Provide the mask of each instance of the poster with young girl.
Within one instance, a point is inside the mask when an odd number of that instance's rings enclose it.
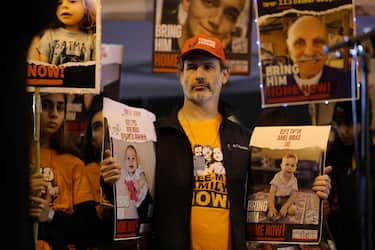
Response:
[[[251,161],[248,190],[247,205],[247,239],[252,249],[260,249],[254,246],[261,243],[298,244],[318,244],[321,238],[323,207],[323,203],[312,189],[313,182],[317,176],[323,173],[330,126],[283,126],[279,127],[255,127],[250,143],[251,149]]]
[[[114,240],[123,240],[137,238],[151,231],[151,220],[153,208],[155,165],[155,156],[154,143],[156,140],[156,135],[153,123],[155,120],[155,115],[145,109],[132,107],[113,100],[109,98],[104,98],[103,103],[103,115],[108,123],[109,134],[112,144],[112,152],[114,156],[118,161],[121,168],[121,178],[116,182],[114,190],[115,198],[115,211]]]
[[[41,92],[88,93],[98,94],[100,89],[100,75],[101,21],[101,4],[100,0],[79,0],[75,1],[65,0],[60,0],[57,4],[55,16],[55,20],[47,27],[34,37],[30,46],[27,57],[27,63],[26,82],[29,91],[34,91],[37,86]]]

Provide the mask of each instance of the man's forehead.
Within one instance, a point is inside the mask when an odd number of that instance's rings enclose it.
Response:
[[[300,36],[319,34],[324,35],[328,32],[326,32],[326,28],[325,26],[319,19],[311,17],[304,17],[295,22],[290,29],[289,35],[294,36],[302,35]]]
[[[327,36],[326,32],[322,29],[317,29],[313,31],[309,32],[306,32],[306,30],[299,29],[292,33],[289,38],[291,41],[302,40],[306,40],[310,41],[318,39],[321,40],[327,40]]]

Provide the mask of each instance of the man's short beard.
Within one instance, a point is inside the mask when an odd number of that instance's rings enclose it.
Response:
[[[191,97],[187,98],[193,103],[197,105],[200,105],[207,101],[207,100],[211,98],[211,96],[207,96],[206,94],[199,93],[195,93],[189,96]]]

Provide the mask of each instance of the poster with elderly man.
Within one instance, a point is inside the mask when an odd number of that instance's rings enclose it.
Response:
[[[270,0],[258,0],[256,6],[257,29],[259,40],[259,50],[261,85],[261,98],[263,107],[275,106],[296,105],[311,103],[323,103],[349,100],[353,97],[358,98],[358,91],[357,84],[352,81],[352,72],[356,73],[356,68],[351,65],[353,61],[348,48],[341,48],[335,53],[326,53],[327,47],[342,41],[345,36],[352,36],[356,30],[353,22],[354,10],[353,0],[321,1],[298,1],[286,0],[282,1]]]

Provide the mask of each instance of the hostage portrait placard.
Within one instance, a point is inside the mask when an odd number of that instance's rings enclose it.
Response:
[[[352,36],[355,32],[355,25],[353,21],[354,13],[354,5],[352,0],[338,0],[300,1],[286,0],[282,1],[270,0],[256,0],[257,31],[259,39],[259,50],[261,85],[261,94],[262,104],[265,108],[269,106],[296,105],[308,103],[332,102],[349,100],[353,97],[358,98],[358,85],[352,81],[352,72],[355,76],[358,67],[352,64],[349,48],[342,48],[335,53],[325,53],[326,48],[343,40],[345,36]]]
[[[322,173],[325,163],[325,156],[330,126],[285,126],[281,127],[255,127],[250,143],[251,149],[251,163],[248,186],[247,209],[247,240],[252,243],[307,244],[316,244],[320,241],[322,229],[322,219],[323,211],[322,202],[312,189],[315,178]]]
[[[27,63],[26,82],[28,91],[35,91],[36,86],[43,92],[75,93],[82,94],[88,93],[97,94],[100,92],[100,59],[101,37],[101,4],[100,0],[80,0],[78,1],[59,1],[56,11],[55,20],[46,28],[34,37],[29,48],[27,59]]]
[[[114,240],[125,240],[140,237],[151,230],[151,220],[153,212],[154,194],[155,165],[156,163],[154,145],[156,139],[156,135],[153,124],[155,120],[155,115],[145,109],[132,107],[113,100],[108,98],[104,98],[103,105],[103,115],[108,122],[109,134],[111,140],[113,156],[117,159],[121,168],[121,176],[114,186],[115,201]]]
[[[250,21],[251,17],[251,8],[252,1],[241,0],[221,1],[213,3],[206,1],[159,0],[155,0],[153,43],[153,48],[152,71],[160,73],[171,73],[177,71],[178,62],[180,51],[185,40],[201,33],[215,37],[222,41],[231,74],[249,74],[250,70],[250,45],[251,25]]]

